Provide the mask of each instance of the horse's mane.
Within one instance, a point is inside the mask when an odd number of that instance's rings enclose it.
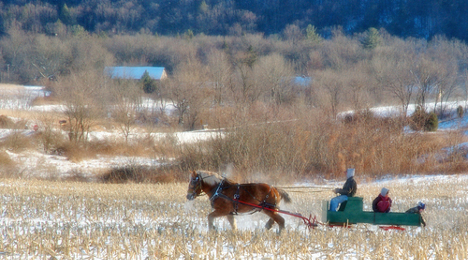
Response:
[[[224,180],[224,182],[231,185],[236,184],[236,182],[228,178],[222,176],[215,172],[200,170],[196,172],[202,177],[203,181],[208,184],[215,185],[219,184],[222,181],[220,180]],[[213,178],[207,178],[211,176]]]

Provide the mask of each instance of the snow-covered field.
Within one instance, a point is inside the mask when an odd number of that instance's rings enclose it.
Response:
[[[370,203],[383,187],[389,188],[394,204],[391,211],[402,212],[422,200],[428,205],[425,214],[428,224],[427,228],[411,227],[404,231],[384,231],[373,225],[357,225],[351,229],[331,228],[320,225],[316,229],[308,230],[300,219],[285,215],[286,229],[281,235],[276,234],[276,229],[264,232],[265,216],[259,214],[236,217],[239,231],[232,232],[226,219],[218,219],[214,224],[220,229],[216,232],[208,232],[206,215],[210,212],[210,203],[205,196],[188,203],[185,198],[188,183],[159,185],[149,184],[108,185],[92,183],[68,183],[28,180],[27,176],[46,176],[50,172],[63,175],[70,174],[77,170],[93,172],[119,165],[141,165],[156,166],[160,163],[158,158],[128,157],[101,157],[74,163],[59,155],[48,155],[35,151],[17,153],[6,150],[7,154],[17,163],[26,179],[0,179],[0,214],[0,259],[7,259],[468,259],[468,175],[403,176],[368,182],[356,176],[359,181],[358,195],[364,198],[364,210],[370,210]],[[330,189],[342,186],[344,180],[335,180],[317,185],[313,183],[298,183],[285,188],[293,198],[293,203],[281,205],[283,210],[321,217],[321,202],[334,196]],[[61,108],[56,106],[34,107],[18,100],[4,99],[0,97],[2,109],[22,109],[34,111],[48,111]],[[194,142],[208,138],[215,133],[207,131],[172,133],[177,142]],[[440,131],[462,129],[468,125],[467,117],[439,123]],[[22,99],[42,94],[39,89],[31,88],[29,93],[23,95],[16,89],[11,91]],[[109,138],[119,134],[118,132],[91,132],[93,138]],[[0,139],[9,135],[11,130],[0,128]],[[377,112],[390,111],[388,107],[373,110]],[[31,129],[23,131],[25,135],[34,133]]]
[[[359,182],[357,195],[364,198],[365,210],[369,210],[372,199],[376,196],[382,187],[389,187],[394,204],[391,211],[402,212],[422,200],[428,206],[424,214],[428,227],[409,227],[404,231],[385,231],[376,226],[361,224],[349,228],[332,228],[321,225],[314,229],[307,229],[300,219],[285,215],[286,229],[278,236],[276,227],[266,232],[263,227],[267,220],[263,214],[236,216],[239,230],[233,233],[226,219],[216,219],[217,232],[207,231],[207,215],[210,211],[210,202],[205,196],[188,203],[185,198],[188,183],[159,185],[149,184],[139,184],[111,185],[87,183],[69,183],[7,179],[0,181],[0,195],[2,199],[0,225],[0,258],[9,259],[319,259],[467,259],[468,233],[468,175],[451,176],[421,176],[367,183]],[[293,199],[292,203],[282,205],[282,210],[320,217],[321,202],[334,196],[330,189],[342,185],[341,181],[318,186],[310,183],[284,187]]]

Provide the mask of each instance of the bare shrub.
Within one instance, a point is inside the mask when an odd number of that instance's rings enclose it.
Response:
[[[99,178],[100,181],[106,183],[129,183],[127,182],[136,183],[170,183],[185,180],[186,176],[186,172],[183,175],[175,173],[175,172],[169,168],[165,167],[153,167],[133,165],[123,166],[125,167],[114,168],[103,174]]]
[[[63,156],[66,156],[70,161],[75,162],[79,162],[86,159],[93,158],[97,155],[89,152],[83,144],[81,144],[73,142],[66,142],[64,143],[53,150],[52,153]]]
[[[60,132],[62,131],[57,131],[57,126],[59,123],[57,117],[47,113],[43,113],[40,117],[40,122],[41,126],[39,131],[34,136],[37,141],[39,145],[41,145],[44,152],[47,153],[54,151],[58,147],[62,146],[62,144],[66,141],[65,136]]]
[[[0,177],[6,178],[17,177],[18,177],[18,171],[15,166],[16,163],[12,160],[11,159],[9,155],[4,151],[0,151]]]
[[[7,135],[9,136],[4,137],[1,143],[0,142],[0,146],[17,152],[20,151],[35,147],[35,145],[32,141],[33,139],[29,136],[24,135],[21,131],[14,130],[11,134]]]
[[[4,115],[0,115],[0,128],[14,128],[15,124],[10,118]]]
[[[55,149],[54,152],[60,155],[66,156],[70,161],[78,162],[86,159],[95,158],[99,155],[115,156],[122,155],[129,156],[133,156],[148,155],[148,147],[141,144],[126,142],[125,141],[121,142],[109,140],[97,140],[95,141],[91,141],[84,144],[72,142],[65,142],[60,146]]]

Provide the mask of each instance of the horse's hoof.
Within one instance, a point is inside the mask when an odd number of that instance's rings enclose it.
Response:
[[[284,229],[278,229],[276,233],[278,234],[276,235],[282,235],[280,234],[284,233]]]
[[[218,232],[218,229],[217,228],[213,226],[214,227],[210,227],[209,230],[209,232]]]

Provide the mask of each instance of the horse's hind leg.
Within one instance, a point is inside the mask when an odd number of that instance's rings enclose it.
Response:
[[[285,222],[284,218],[280,216],[280,215],[276,213],[275,213],[270,212],[266,213],[270,218],[266,224],[265,227],[268,231],[273,226],[274,222],[278,223],[279,227],[279,232],[281,232],[285,227]]]
[[[267,230],[270,230],[272,227],[275,221],[273,220],[275,219],[270,218],[266,224],[265,227]]]
[[[236,230],[237,228],[236,221],[233,215],[228,215],[227,218],[230,224],[231,224],[232,230]]]

